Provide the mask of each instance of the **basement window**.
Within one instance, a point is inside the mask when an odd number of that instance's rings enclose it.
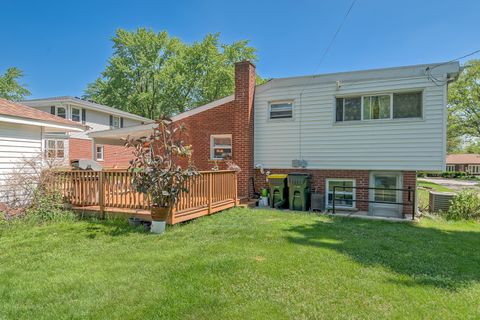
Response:
[[[272,119],[291,119],[293,115],[293,103],[292,101],[288,101],[286,102],[274,102],[270,103],[269,118]]]
[[[232,155],[232,135],[228,134],[221,135],[211,135],[211,143],[210,145],[211,157],[212,160],[226,160],[231,159]]]
[[[333,205],[333,191],[335,186],[335,203],[336,207],[343,208],[354,208],[355,202],[355,194],[354,190],[355,184],[355,180],[351,179],[326,179],[326,186],[327,208],[331,208]]]

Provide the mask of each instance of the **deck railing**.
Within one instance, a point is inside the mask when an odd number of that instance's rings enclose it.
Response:
[[[127,212],[134,212],[138,210],[149,210],[150,204],[148,197],[142,193],[136,192],[132,182],[134,172],[123,170],[105,170],[100,172],[90,171],[58,171],[54,173],[54,178],[51,184],[51,188],[60,192],[66,201],[75,207],[98,207],[98,211],[102,214],[106,211],[114,211],[114,209],[122,209]],[[237,179],[235,171],[203,171],[197,176],[186,180],[186,186],[189,192],[181,192],[179,198],[168,223],[173,224],[220,211],[234,206],[238,203],[237,190]]]

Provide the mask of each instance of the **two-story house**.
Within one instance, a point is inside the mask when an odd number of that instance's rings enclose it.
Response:
[[[416,190],[416,170],[441,170],[445,167],[447,118],[446,111],[448,83],[456,79],[460,70],[458,62],[411,66],[274,79],[261,85],[255,86],[255,66],[249,62],[240,62],[235,66],[235,94],[172,117],[174,121],[185,123],[190,130],[190,142],[193,147],[193,161],[198,168],[207,170],[229,158],[242,169],[238,178],[239,197],[248,198],[254,189],[266,186],[265,171],[276,173],[305,172],[312,175],[312,187],[324,196],[326,207],[332,206],[333,189],[336,185],[336,205],[344,209],[367,211],[372,215],[395,216],[411,213],[412,207],[397,204],[405,201],[408,193],[399,189]],[[142,135],[152,129],[152,124],[95,133],[88,135],[98,141],[120,141],[128,135]]]
[[[152,122],[152,120],[114,108],[84,100],[76,97],[66,96],[40,99],[27,100],[22,102],[23,104],[65,119],[82,124],[88,127],[88,131],[71,133],[45,132],[44,148],[46,157],[58,157],[62,154],[67,165],[71,160],[85,159],[92,159],[97,161],[105,167],[126,167],[131,157],[131,152],[126,151],[124,147],[105,144],[94,144],[88,133],[107,130],[123,128],[142,124]]]

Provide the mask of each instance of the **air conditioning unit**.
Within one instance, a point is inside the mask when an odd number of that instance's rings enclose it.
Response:
[[[429,211],[431,212],[448,211],[450,207],[452,201],[456,193],[442,192],[430,191],[429,196]]]

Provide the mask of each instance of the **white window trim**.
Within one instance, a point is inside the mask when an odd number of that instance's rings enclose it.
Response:
[[[352,206],[348,206],[336,205],[336,208],[352,209],[355,210],[356,208],[356,201],[355,203],[356,197],[356,188],[355,190],[356,184],[356,179],[346,178],[328,178],[330,179],[326,179],[325,186],[325,208],[329,209],[329,208],[333,207],[328,204],[328,200],[329,190],[328,191],[329,182],[349,181],[353,182],[352,187]],[[350,192],[349,192],[345,192],[343,193],[350,194]],[[341,195],[342,192],[337,193]]]
[[[409,122],[415,121],[416,122],[425,120],[425,88],[420,88],[409,88],[397,90],[391,90],[376,92],[365,92],[344,94],[334,95],[333,104],[334,108],[333,117],[333,124],[338,125],[346,124],[371,123],[398,121]],[[393,94],[400,93],[413,93],[416,92],[421,92],[422,98],[421,117],[401,118],[393,118]],[[381,95],[390,95],[390,118],[374,119],[364,119],[363,107],[363,103],[364,97],[375,96],[379,96]],[[348,120],[336,121],[336,100],[342,98],[340,99],[349,98],[354,98],[359,96],[361,99],[361,120]],[[342,105],[343,109],[343,116],[344,114],[344,100]]]
[[[382,94],[362,95],[361,98],[361,121],[369,121],[388,120],[392,120],[393,118],[393,93],[388,93],[390,94],[384,93],[386,94]],[[389,96],[390,98],[390,104],[389,109],[390,115],[388,118],[370,119],[365,119],[364,114],[364,99],[367,98],[371,97],[375,97],[377,96]]]
[[[43,146],[44,150],[43,151],[43,155],[44,159],[66,159],[66,139],[59,139],[49,138],[45,138],[43,143],[44,145]],[[48,148],[48,141],[55,141],[54,156],[53,158],[49,158],[48,155],[49,150],[52,150]],[[62,141],[63,143],[63,157],[57,157],[57,143],[58,141]]]
[[[104,145],[100,144],[96,144],[95,147],[95,160],[98,161],[104,161]],[[96,148],[101,147],[101,158],[98,157],[98,149]]]
[[[446,167],[446,171],[451,172],[455,171],[455,165],[448,165],[447,163]]]
[[[214,155],[214,138],[230,138],[231,143],[230,147],[232,155],[233,155],[233,142],[232,135],[230,134],[212,134],[210,137],[210,160],[225,160],[222,158],[215,158]]]
[[[112,125],[113,129],[117,129],[121,128],[121,117],[119,116],[112,115]],[[118,121],[118,126],[115,126],[115,122],[116,118]]]
[[[79,122],[81,123],[83,119],[82,118],[82,109],[77,107],[72,107],[74,106],[70,107],[70,120],[75,122]],[[79,110],[79,121],[73,120],[73,109]]]
[[[467,166],[467,173],[472,174],[480,174],[480,165],[475,165],[471,164]]]
[[[66,106],[60,105],[56,106],[58,105],[53,106],[55,109],[55,115],[58,116],[59,116],[58,113],[58,108],[63,108],[65,111],[65,118],[63,119],[68,119],[68,108]]]
[[[294,100],[288,99],[284,100],[280,100],[270,101],[268,102],[267,115],[267,120],[270,121],[276,121],[274,122],[281,121],[293,121],[295,117],[294,115],[295,113],[295,105]],[[288,104],[287,103],[292,105],[292,116],[289,118],[271,118],[271,108],[272,104],[283,104],[281,103],[286,104]]]

